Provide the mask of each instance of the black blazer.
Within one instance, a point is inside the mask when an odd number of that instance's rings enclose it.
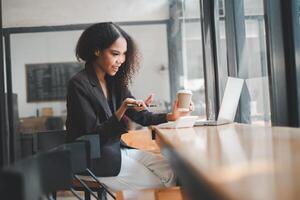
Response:
[[[70,142],[85,134],[94,134],[96,133],[100,135],[100,150],[101,158],[92,161],[92,169],[96,175],[104,177],[109,176],[116,176],[119,174],[121,165],[121,156],[120,147],[122,146],[121,135],[127,132],[126,117],[144,126],[153,125],[166,122],[166,114],[154,114],[148,111],[144,111],[138,112],[133,109],[128,109],[126,112],[124,117],[119,121],[114,113],[118,109],[125,98],[133,98],[133,97],[128,89],[122,89],[115,84],[114,77],[107,77],[107,84],[111,99],[111,108],[99,84],[94,68],[87,67],[75,75],[68,83],[67,102],[67,114],[66,127],[68,132],[66,140]]]

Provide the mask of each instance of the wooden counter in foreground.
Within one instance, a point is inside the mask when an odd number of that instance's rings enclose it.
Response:
[[[241,124],[230,124],[219,126],[207,126],[184,129],[159,129],[154,126],[153,129],[157,134],[156,139],[163,152],[175,168],[184,188],[191,194],[192,199],[199,199],[205,197],[204,199],[239,199],[248,200],[300,199],[300,128],[264,127]]]

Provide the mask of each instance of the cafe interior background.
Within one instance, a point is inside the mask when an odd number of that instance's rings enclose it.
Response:
[[[66,107],[65,98],[67,79],[83,67],[75,58],[74,51],[77,40],[79,36],[85,28],[94,23],[112,21],[118,24],[132,36],[138,45],[140,53],[140,70],[129,88],[137,99],[144,99],[150,94],[154,94],[156,107],[152,112],[162,112],[169,111],[179,89],[187,89],[192,90],[195,107],[194,115],[198,115],[202,118],[216,119],[224,91],[226,81],[228,76],[242,77],[245,81],[236,118],[237,122],[267,126],[274,124],[288,125],[288,121],[283,118],[287,115],[282,111],[282,116],[278,117],[279,110],[275,108],[278,104],[274,92],[278,85],[270,87],[270,83],[275,83],[273,78],[277,74],[270,74],[272,70],[268,67],[276,58],[270,56],[272,38],[267,34],[272,24],[266,23],[267,0],[213,0],[125,0],[94,0],[84,1],[78,0],[40,1],[28,0],[2,0],[2,17],[4,57],[4,74],[5,106],[6,110],[1,110],[7,120],[2,126],[3,133],[2,142],[4,151],[3,164],[30,155],[33,147],[29,142],[35,132],[50,130],[65,129]],[[236,17],[229,13],[230,9],[236,9]],[[133,123],[132,128],[138,129],[143,128]],[[287,108],[285,103],[282,109]]]

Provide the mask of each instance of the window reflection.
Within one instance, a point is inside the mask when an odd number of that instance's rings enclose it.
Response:
[[[18,95],[18,109],[20,120],[19,130],[21,134],[28,133],[32,133],[40,131],[55,130],[60,130],[64,128],[64,124],[66,113],[66,104],[64,100],[66,83],[58,83],[63,80],[67,82],[66,77],[59,76],[67,76],[70,63],[78,63],[74,57],[74,50],[77,38],[81,31],[72,31],[68,32],[55,32],[11,34],[11,51],[13,92]],[[52,95],[60,93],[61,98],[57,99]],[[31,64],[30,71],[28,64]],[[30,95],[30,92],[34,94],[34,96]],[[70,76],[76,72],[74,71]],[[30,100],[33,96],[34,98]]]

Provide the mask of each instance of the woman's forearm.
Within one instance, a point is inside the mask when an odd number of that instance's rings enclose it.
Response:
[[[115,114],[119,121],[120,121],[123,116],[125,113],[127,109],[127,105],[124,103],[122,103],[122,104],[116,112]]]
[[[175,121],[176,119],[176,118],[173,113],[167,113],[167,121]]]

